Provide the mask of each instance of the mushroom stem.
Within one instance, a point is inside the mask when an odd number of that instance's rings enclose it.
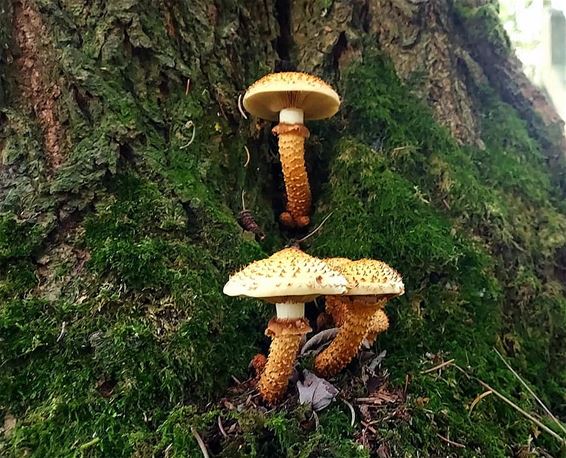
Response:
[[[376,311],[386,301],[374,302],[370,303],[366,300],[359,298],[353,297],[343,300],[348,300],[348,312],[345,321],[338,334],[330,346],[318,355],[315,360],[315,369],[318,374],[323,377],[329,377],[335,375],[347,365],[356,355],[368,331],[373,316]]]
[[[368,332],[366,336],[366,340],[370,343],[370,345],[374,343],[377,336],[381,333],[385,331],[389,328],[389,320],[387,316],[384,311],[380,307],[374,314],[372,318]]]
[[[280,157],[285,184],[287,198],[286,209],[280,216],[280,221],[287,226],[292,227],[302,227],[307,226],[310,222],[311,193],[304,158],[304,141],[309,135],[308,129],[301,123],[290,124],[284,123],[280,123],[273,129],[273,133],[278,136],[278,141]]]
[[[343,296],[327,296],[325,304],[327,313],[331,315],[334,323],[337,328],[343,325],[348,312],[348,303]],[[371,319],[366,338],[370,344],[373,344],[378,335],[389,328],[389,320],[383,309],[379,308],[374,314]]]
[[[265,334],[273,338],[270,347],[268,359],[257,386],[262,398],[269,404],[274,404],[283,396],[287,388],[289,379],[292,374],[296,358],[303,335],[312,330],[304,318],[289,320],[274,318],[269,323]]]
[[[325,299],[325,308],[327,313],[330,314],[336,327],[339,327],[343,325],[347,315],[348,310],[347,305],[347,300],[342,296],[327,296]]]

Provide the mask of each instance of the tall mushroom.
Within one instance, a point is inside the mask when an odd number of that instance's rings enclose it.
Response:
[[[279,120],[279,124],[271,131],[278,136],[280,156],[287,196],[286,211],[280,215],[280,221],[288,227],[304,227],[310,223],[311,194],[304,159],[304,141],[309,135],[309,131],[304,125],[304,120],[313,120],[329,118],[337,112],[340,104],[339,96],[327,83],[315,76],[299,72],[283,72],[265,75],[249,87],[243,99],[244,108],[252,114],[267,120]]]
[[[258,383],[259,392],[268,403],[273,404],[285,393],[299,347],[303,335],[312,330],[304,316],[304,303],[312,300],[320,295],[341,294],[347,290],[347,281],[341,274],[331,269],[322,261],[307,254],[296,248],[286,248],[265,259],[254,262],[230,277],[222,292],[230,296],[246,296],[258,298],[276,304],[276,317],[270,320],[266,332],[272,339],[268,360]]]
[[[349,284],[348,290],[344,296],[348,309],[345,321],[338,334],[330,346],[318,355],[315,360],[315,369],[318,374],[326,377],[334,375],[346,366],[355,356],[368,332],[371,321],[376,312],[383,307],[390,298],[404,294],[404,286],[400,274],[384,262],[365,259],[344,264],[338,269],[346,278]]]
[[[343,296],[327,296],[325,299],[325,308],[327,313],[331,316],[335,326],[339,327],[343,325],[346,319],[348,311],[348,299]],[[377,335],[387,330],[389,326],[389,321],[387,316],[381,308],[378,308],[372,317],[365,338],[371,345],[376,340]],[[327,258],[322,260],[326,263],[333,269],[340,271],[340,268],[352,261],[350,259],[341,257],[336,257],[332,258]]]

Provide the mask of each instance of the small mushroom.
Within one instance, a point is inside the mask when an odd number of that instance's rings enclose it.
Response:
[[[381,309],[390,298],[404,294],[404,286],[400,274],[384,262],[366,259],[346,263],[338,269],[346,278],[350,286],[343,298],[348,308],[346,319],[337,336],[330,346],[318,355],[315,360],[315,370],[321,376],[326,377],[333,376],[346,366],[355,356],[368,332],[371,323],[376,312]]]
[[[304,316],[304,303],[313,300],[320,295],[331,295],[344,293],[347,288],[347,281],[341,274],[331,269],[322,261],[307,254],[296,248],[286,248],[265,259],[254,262],[230,277],[223,290],[228,296],[245,296],[258,298],[276,304],[276,317],[270,320],[266,332],[272,339],[268,359],[259,381],[258,388],[261,395],[269,404],[273,404],[283,396],[288,384],[288,380],[292,373],[300,343],[304,335],[312,330]]]
[[[310,223],[311,195],[304,158],[304,141],[309,135],[309,131],[304,125],[304,120],[313,120],[329,118],[337,112],[340,104],[339,96],[327,83],[315,76],[299,72],[281,72],[267,75],[257,81],[249,87],[243,99],[244,108],[252,114],[267,120],[279,120],[279,124],[273,129],[273,134],[278,135],[279,149],[287,196],[287,211],[280,214],[280,221],[288,227],[304,227]]]
[[[335,326],[340,327],[344,324],[348,311],[348,300],[341,296],[326,296],[325,303],[326,312],[331,315]],[[371,320],[367,334],[365,338],[370,344],[374,343],[377,336],[388,329],[389,325],[388,317],[382,309],[378,309],[374,314]],[[340,268],[353,261],[347,258],[337,257],[323,259],[331,268],[340,271]]]

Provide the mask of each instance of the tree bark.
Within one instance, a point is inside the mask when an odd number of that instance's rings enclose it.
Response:
[[[529,375],[553,367],[542,397],[553,398],[564,381],[563,340],[566,216],[561,201],[565,196],[563,124],[542,93],[526,80],[497,19],[495,6],[486,1],[416,0],[137,1],[129,0],[0,0],[0,386],[0,411],[18,425],[0,440],[0,454],[54,456],[70,450],[91,450],[104,456],[163,454],[169,442],[180,448],[196,446],[183,418],[220,395],[233,374],[240,374],[262,343],[262,331],[271,312],[255,302],[227,299],[220,293],[230,271],[280,248],[305,232],[288,232],[276,222],[284,203],[281,171],[270,123],[246,117],[237,105],[247,86],[285,60],[334,84],[344,98],[344,108],[332,122],[314,124],[306,146],[315,222],[334,210],[320,238],[304,248],[325,256],[372,256],[409,271],[407,294],[385,340],[393,348],[398,342],[397,380],[404,380],[404,371],[419,376],[422,355],[470,345],[481,367],[497,364],[490,356],[492,343],[507,351]],[[534,152],[540,186],[525,179],[520,190],[507,188],[507,163],[487,169],[485,156],[507,157],[526,148]],[[391,440],[392,446],[442,455],[448,448],[424,422],[416,422],[419,433]],[[241,230],[236,221],[243,199],[268,237],[260,243]],[[497,111],[515,130],[507,143],[488,132],[486,119]],[[414,118],[396,119],[398,109],[409,103],[432,112],[429,131]],[[501,203],[512,198],[510,209],[486,203],[474,193],[465,207],[466,193],[490,189]],[[376,100],[356,96],[356,91],[381,85],[398,88]],[[461,439],[480,454],[496,453],[468,430]],[[519,446],[526,423],[520,431],[492,432],[498,441]],[[421,346],[411,332],[426,333],[430,327],[440,334]],[[496,422],[481,416],[482,428],[497,430]],[[467,387],[459,396],[474,399],[478,387]],[[527,160],[516,169],[526,178],[532,171]],[[370,77],[351,84],[361,67]],[[386,441],[376,440],[367,446],[375,452]],[[390,183],[400,186],[399,194],[387,194]],[[188,437],[177,444],[176,426]],[[407,220],[395,220],[397,211],[407,211]],[[436,440],[418,445],[426,433]],[[417,388],[414,396],[434,396]],[[484,296],[485,313],[476,301]],[[452,329],[461,320],[462,332]]]

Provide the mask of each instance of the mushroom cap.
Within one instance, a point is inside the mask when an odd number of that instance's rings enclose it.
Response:
[[[329,118],[337,112],[340,104],[340,98],[331,86],[316,76],[300,72],[281,72],[266,75],[251,85],[248,89],[243,99],[243,104],[247,111],[253,115],[268,120],[278,120],[279,112],[285,108],[299,108],[303,110],[305,119],[315,120]]]
[[[394,269],[382,261],[367,259],[363,259],[349,262],[334,268],[345,276],[349,284],[349,288],[345,295],[354,296],[358,296],[362,295],[369,296],[396,296],[404,294],[404,286],[401,275]]]
[[[340,271],[340,267],[344,266],[344,265],[349,263],[353,261],[349,259],[342,257],[335,257],[331,258],[324,258],[323,261],[331,268]]]
[[[302,299],[324,295],[343,294],[347,289],[347,280],[338,272],[332,269],[321,260],[311,256],[296,248],[286,248],[269,257],[252,263],[230,277],[223,290],[224,294],[231,296],[236,296],[240,295],[264,299],[271,302],[294,302],[306,302]]]

